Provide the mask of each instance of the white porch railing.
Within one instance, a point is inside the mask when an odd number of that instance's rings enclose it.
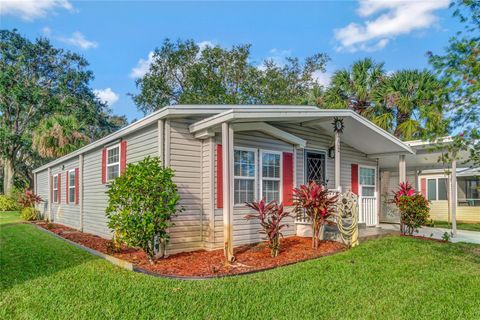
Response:
[[[360,203],[360,208],[359,221],[360,223],[364,223],[368,226],[375,226],[377,223],[377,201],[376,197],[361,197]]]

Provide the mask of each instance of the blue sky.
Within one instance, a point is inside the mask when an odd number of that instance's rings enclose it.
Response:
[[[368,56],[385,63],[386,70],[391,71],[408,68],[428,68],[426,51],[440,52],[459,27],[448,8],[448,0],[408,1],[378,1],[374,0],[297,2],[199,2],[121,1],[69,1],[65,0],[9,1],[0,2],[0,28],[5,29],[17,28],[23,36],[33,39],[39,36],[46,36],[57,46],[80,53],[86,57],[95,76],[92,86],[101,98],[108,101],[116,114],[125,114],[131,120],[142,116],[127,93],[136,93],[135,78],[148,64],[148,54],[166,38],[177,39],[192,39],[200,43],[211,43],[226,47],[238,44],[252,43],[252,60],[259,65],[264,58],[272,58],[280,63],[288,55],[303,58],[318,52],[325,52],[331,57],[326,74],[319,76],[320,83],[328,83],[329,75],[337,69],[347,67],[355,60]]]

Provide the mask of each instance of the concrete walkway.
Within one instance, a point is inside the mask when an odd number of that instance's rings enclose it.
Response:
[[[471,243],[480,244],[480,232],[463,230],[457,230],[457,234],[455,237],[451,237],[450,241],[455,243],[460,242],[464,242]],[[426,237],[431,237],[437,239],[442,239],[442,237],[446,232],[451,235],[451,229],[440,228],[428,227],[424,227],[420,229],[419,228],[418,233],[413,234]],[[381,224],[380,227],[385,230],[394,230],[399,231],[399,225],[395,224]]]

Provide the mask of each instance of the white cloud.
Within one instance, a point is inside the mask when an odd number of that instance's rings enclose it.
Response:
[[[0,15],[9,15],[18,16],[27,21],[32,21],[37,18],[41,18],[46,16],[57,8],[64,9],[73,12],[75,9],[69,1],[65,0],[2,0],[0,7]]]
[[[43,29],[42,27],[42,32],[44,36],[48,36],[51,35],[52,31],[49,27],[44,27]]]
[[[58,39],[63,42],[86,50],[92,48],[96,48],[98,45],[98,43],[93,41],[87,40],[84,35],[80,32],[77,31],[72,34],[71,37],[59,37]]]
[[[359,51],[374,51],[382,49],[388,44],[391,39],[399,35],[406,34],[431,27],[438,21],[438,17],[433,12],[448,7],[450,0],[404,0],[398,1],[376,0],[359,0],[359,6],[357,13],[360,17],[365,18],[372,17],[361,23],[351,23],[343,28],[335,30],[335,38],[341,43],[337,50],[346,50],[352,52]]]
[[[137,65],[133,68],[132,69],[130,73],[130,77],[135,79],[143,77],[146,73],[148,73],[151,63],[152,65],[153,60],[154,52],[150,51],[146,59],[142,58],[138,60]],[[206,40],[207,41],[202,41],[197,43],[200,49],[200,52],[204,50],[207,47],[214,47],[216,46],[215,42]],[[197,55],[197,59],[199,56],[201,55]]]
[[[146,60],[142,58],[137,62],[137,66],[132,69],[130,75],[131,78],[140,78],[144,76],[148,71],[150,66],[153,61],[153,57],[154,53],[153,51],[150,51]]]
[[[119,99],[119,95],[117,93],[113,92],[111,88],[107,88],[102,90],[99,89],[93,90],[94,94],[98,97],[99,100],[106,103],[110,106],[111,106],[116,103]]]
[[[206,47],[210,47],[212,48],[216,46],[214,42],[206,40],[207,41],[202,41],[197,43],[198,47],[199,45],[200,51],[200,52],[204,50]]]
[[[319,70],[317,70],[312,75],[314,80],[320,85],[324,87],[328,87],[331,81],[332,73],[328,72],[323,72]]]
[[[284,66],[287,63],[286,58],[291,56],[292,50],[290,49],[285,49],[272,48],[269,52],[269,56],[264,59],[261,64],[257,66],[257,69],[262,70],[266,69],[265,68],[264,62],[268,60],[269,61],[273,61],[274,64],[280,67]]]

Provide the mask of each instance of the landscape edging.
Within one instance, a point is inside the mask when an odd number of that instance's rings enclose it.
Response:
[[[113,264],[127,270],[131,271],[135,271],[135,265],[130,262],[115,257],[98,251],[62,237],[49,230],[37,225],[34,223],[32,223],[36,228],[44,232],[73,245],[78,248],[83,250],[91,254],[99,257],[104,259]]]

